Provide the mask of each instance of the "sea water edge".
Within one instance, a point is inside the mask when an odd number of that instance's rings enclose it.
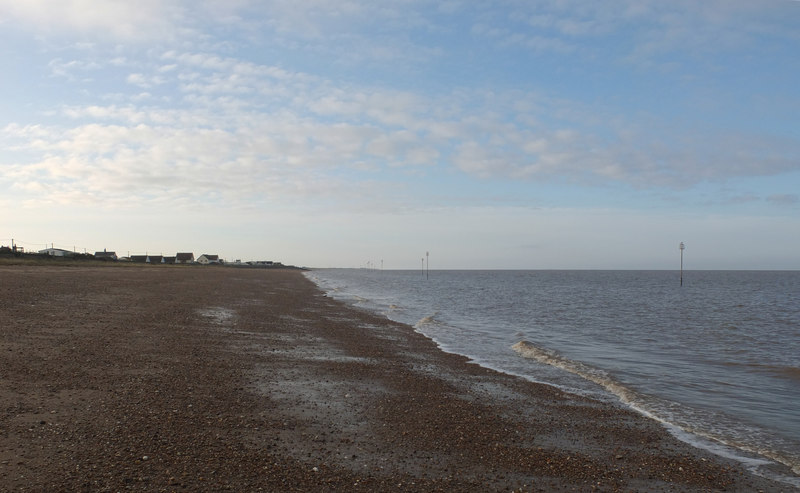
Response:
[[[649,307],[633,306],[643,290],[656,290],[647,294],[669,304],[690,303],[693,288],[677,290],[670,286],[676,273],[668,271],[623,271],[624,285],[619,284],[617,271],[434,271],[432,280],[424,271],[383,271],[360,269],[325,269],[308,272],[307,276],[331,296],[412,326],[435,341],[443,350],[463,355],[485,367],[595,398],[624,404],[662,423],[681,440],[728,458],[735,458],[757,473],[800,488],[798,445],[757,427],[746,430],[747,439],[736,438],[736,424],[728,425],[725,413],[714,410],[696,409],[636,390],[635,386],[604,371],[602,367],[567,357],[536,340],[535,351],[541,353],[526,361],[524,351],[512,352],[510,348],[530,335],[520,320],[503,320],[503,303],[508,304],[512,312],[535,318],[536,313],[525,313],[524,286],[534,277],[547,283],[547,293],[536,293],[548,304],[537,306],[551,318],[537,320],[537,324],[585,323],[585,320],[559,319],[559,311],[586,318],[611,310],[630,313],[636,318]],[[701,272],[693,272],[694,279],[713,300],[715,288],[734,298],[747,296],[748,285],[739,286],[743,293],[737,293],[728,274],[712,273],[713,285],[706,285]],[[580,349],[618,359],[619,353],[603,355],[604,349],[593,342],[577,341],[589,347]],[[800,276],[789,275],[789,295],[797,295]],[[794,475],[772,466],[773,461],[794,468]],[[769,293],[759,293],[764,299],[769,299]],[[732,273],[733,282],[742,276]],[[656,312],[655,316],[674,317]],[[488,323],[494,330],[484,330]],[[633,365],[644,364],[634,360]]]

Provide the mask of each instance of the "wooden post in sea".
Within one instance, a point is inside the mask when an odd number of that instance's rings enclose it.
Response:
[[[685,248],[684,242],[680,242],[679,248],[680,252],[680,286],[682,286],[683,282],[683,252]]]

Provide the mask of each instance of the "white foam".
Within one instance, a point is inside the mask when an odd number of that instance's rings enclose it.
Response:
[[[636,405],[636,393],[615,381],[605,372],[601,370],[593,368],[579,362],[571,360],[560,355],[554,351],[538,347],[531,343],[523,340],[513,345],[512,348],[523,357],[535,360],[541,363],[556,367],[577,375],[583,378],[599,385],[620,398],[625,403],[629,405]]]
[[[723,457],[739,461],[755,473],[767,477],[795,486],[800,486],[800,481],[796,478],[777,473],[764,471],[763,466],[771,464],[770,460],[789,466],[795,474],[800,473],[800,468],[796,462],[772,451],[761,449],[757,450],[742,444],[733,444],[712,433],[697,429],[687,424],[681,424],[659,415],[657,411],[651,409],[646,404],[648,399],[611,378],[607,373],[564,357],[552,350],[541,348],[525,340],[513,344],[511,348],[523,357],[535,360],[540,363],[556,367],[580,376],[601,386],[616,396],[625,404],[640,413],[665,425],[675,437],[685,442]],[[741,452],[747,452],[768,458],[764,459],[747,456]]]

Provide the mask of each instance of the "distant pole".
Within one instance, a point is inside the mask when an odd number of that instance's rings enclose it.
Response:
[[[429,253],[430,252],[426,251],[426,263],[427,267],[426,274],[426,279],[429,279]]]
[[[680,254],[680,286],[684,285],[683,284],[683,254],[685,247],[684,243],[682,241],[679,246]]]
[[[424,256],[421,260],[421,271],[424,278],[425,275],[425,270],[424,272],[425,263],[425,259]]]

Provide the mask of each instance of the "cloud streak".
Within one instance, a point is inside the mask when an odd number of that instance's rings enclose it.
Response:
[[[182,95],[178,105],[141,104],[132,96],[125,105],[69,105],[59,109],[67,124],[59,126],[6,126],[6,138],[16,150],[40,156],[32,161],[15,163],[13,174],[27,192],[62,197],[85,196],[100,201],[122,194],[133,197],[157,194],[180,196],[189,194],[202,202],[219,190],[237,190],[236,194],[219,193],[220,200],[247,202],[264,193],[306,193],[297,183],[329,181],[326,190],[336,195],[335,177],[347,172],[352,183],[375,182],[375,172],[390,167],[417,168],[423,173],[432,167],[448,168],[481,179],[575,182],[584,185],[617,182],[640,188],[686,188],[704,181],[717,181],[738,177],[772,175],[796,169],[800,147],[796,142],[768,136],[698,133],[689,138],[669,128],[645,129],[644,121],[629,120],[604,108],[529,93],[507,92],[455,91],[434,96],[367,86],[342,85],[313,75],[207,53],[170,51],[154,58],[147,69],[129,73],[124,79],[136,87],[171,89]],[[31,184],[38,180],[49,185],[38,189]]]

